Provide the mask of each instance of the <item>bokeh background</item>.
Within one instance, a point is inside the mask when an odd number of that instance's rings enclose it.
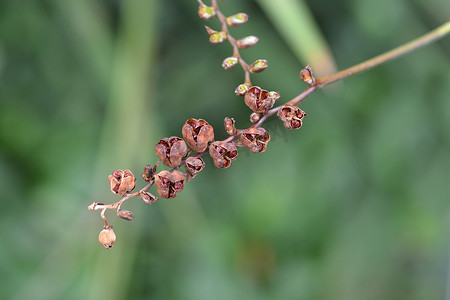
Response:
[[[142,166],[155,163],[154,145],[161,137],[181,135],[181,125],[190,117],[204,118],[215,127],[216,139],[224,139],[223,118],[234,117],[239,128],[249,127],[249,110],[233,91],[244,79],[240,68],[225,72],[221,67],[222,59],[231,55],[230,45],[209,45],[203,22],[197,15],[197,1],[115,0],[5,0],[0,2],[0,187],[2,208],[0,212],[0,299],[321,299],[348,300],[395,299],[424,300],[449,298],[448,285],[450,198],[450,42],[449,37],[394,61],[316,92],[300,105],[308,114],[302,130],[286,131],[275,117],[265,124],[273,137],[265,154],[250,154],[244,148],[229,170],[215,169],[209,156],[205,158],[208,167],[175,198],[146,206],[137,198],[127,201],[124,208],[134,211],[135,220],[127,223],[110,212],[106,213],[118,236],[116,246],[106,251],[96,239],[103,225],[98,213],[86,210],[93,201],[110,203],[119,199],[110,192],[106,176],[116,169],[131,169],[142,188]],[[253,83],[281,93],[283,103],[305,89],[297,73],[307,63],[324,76],[327,70],[346,68],[423,34],[449,19],[450,2],[446,0],[242,1],[231,0],[219,3],[226,15],[243,11],[250,15],[249,23],[231,31],[236,38],[252,34],[260,37],[260,44],[241,53],[249,63],[259,58],[269,59],[269,69],[252,77]],[[218,28],[216,19],[208,22],[209,27]]]

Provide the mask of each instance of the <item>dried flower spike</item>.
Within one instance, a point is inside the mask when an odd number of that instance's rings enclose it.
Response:
[[[202,152],[206,150],[208,143],[214,140],[214,131],[212,126],[206,121],[202,119],[197,119],[191,118],[185,122],[182,128],[182,133],[183,137],[186,141],[191,149],[197,152]]]
[[[237,45],[239,49],[246,49],[251,47],[257,44],[259,40],[259,38],[255,36],[247,36],[236,41],[236,45]]]
[[[117,170],[112,173],[112,175],[109,175],[108,178],[111,190],[113,193],[121,196],[123,195],[127,192],[132,191],[135,187],[135,179],[131,171],[129,170]]]
[[[307,116],[307,114],[298,107],[296,106],[291,106],[285,105],[278,111],[277,115],[284,124],[284,126],[288,129],[298,129],[302,127],[302,121],[305,116]]]
[[[240,13],[233,15],[226,18],[226,22],[228,26],[232,27],[236,27],[241,25],[247,22],[248,20],[248,15],[244,13]]]
[[[235,159],[237,158],[238,154],[236,146],[232,142],[216,141],[211,144],[209,148],[209,153],[213,160],[214,164],[217,168],[228,168]]]
[[[160,172],[155,176],[155,186],[156,184],[158,194],[163,198],[167,199],[176,197],[177,193],[182,191],[184,188],[185,178],[184,174],[179,171],[175,170],[171,172],[164,170]]]
[[[260,59],[256,61],[249,67],[249,72],[253,74],[259,73],[265,70],[268,66],[267,60]]]
[[[225,70],[229,70],[235,67],[238,63],[238,61],[239,61],[237,56],[233,56],[225,58],[223,62],[222,61],[222,66]]]
[[[312,86],[316,85],[316,81],[314,77],[311,69],[309,66],[309,65],[300,71],[300,77],[302,80],[304,82],[311,86]]]
[[[107,226],[109,227],[105,227],[100,233],[98,239],[101,244],[107,249],[109,249],[113,247],[115,243],[116,239],[116,236],[112,227],[113,226]]]
[[[205,163],[202,158],[198,157],[190,157],[186,159],[185,168],[185,170],[187,174],[187,180],[189,181],[193,179],[199,172],[203,170]]]
[[[263,128],[259,127],[260,128],[250,128],[241,133],[240,137],[240,141],[242,145],[248,148],[250,152],[255,153],[260,153],[266,151],[267,144],[270,140],[270,136],[268,131]]]
[[[175,136],[170,137],[162,139],[156,144],[155,149],[156,154],[166,166],[171,167],[176,167],[180,164],[184,157],[186,157],[188,153],[188,149],[186,144],[184,140]]]

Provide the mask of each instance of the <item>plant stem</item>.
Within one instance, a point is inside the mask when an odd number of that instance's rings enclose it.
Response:
[[[443,37],[450,32],[450,21],[447,22],[428,33],[414,40],[389,51],[356,65],[333,74],[316,79],[316,85],[321,87],[361,72],[365,71],[403,55],[422,47]]]

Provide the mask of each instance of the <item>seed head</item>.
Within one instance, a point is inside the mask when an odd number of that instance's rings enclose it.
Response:
[[[255,112],[260,113],[264,113],[274,105],[275,101],[275,99],[271,97],[269,92],[265,90],[264,90],[257,86],[252,86],[245,95],[244,99],[245,103],[249,108]]]
[[[117,170],[112,173],[112,175],[109,175],[108,178],[110,186],[111,191],[115,194],[122,196],[123,195],[127,192],[132,191],[135,187],[135,182],[136,180],[130,170]]]
[[[270,140],[270,136],[268,131],[263,128],[259,127],[260,128],[250,128],[246,130],[240,134],[240,141],[242,145],[248,148],[250,152],[255,153],[260,153],[266,151],[267,144]]]
[[[204,169],[205,163],[202,158],[198,157],[188,157],[186,160],[185,166],[185,170],[187,174],[187,180],[189,181],[195,177],[198,173]]]

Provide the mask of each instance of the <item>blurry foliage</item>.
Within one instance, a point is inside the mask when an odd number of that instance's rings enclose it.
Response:
[[[237,127],[247,127],[249,111],[233,91],[243,78],[241,70],[223,71],[219,63],[231,53],[229,45],[211,46],[196,11],[197,1],[107,1],[76,0],[0,1],[0,190],[2,194],[0,241],[1,299],[411,299],[443,299],[447,273],[450,179],[450,46],[448,38],[363,74],[353,77],[311,96],[301,106],[308,114],[301,131],[286,131],[275,117],[265,126],[273,136],[266,153],[250,155],[243,149],[230,169],[216,170],[208,157],[206,169],[175,199],[160,201],[148,208],[137,199],[125,204],[137,217],[131,224],[114,217],[110,218],[118,237],[116,247],[107,252],[96,240],[103,223],[96,213],[86,211],[92,201],[111,203],[115,198],[108,190],[107,175],[116,169],[128,168],[139,174],[145,163],[155,163],[154,144],[164,136],[181,135],[181,126],[189,117],[204,118],[214,126],[217,138],[224,138],[223,117],[236,117]],[[444,0],[422,1],[321,1],[305,1],[332,52],[339,68],[347,67],[421,35],[447,20],[450,3]],[[256,2],[229,0],[220,4],[226,14],[244,11],[251,15],[248,24],[233,31],[238,38],[252,33],[260,38],[258,46],[243,52],[245,60],[269,59],[269,69],[253,77],[253,83],[281,93],[281,101],[287,101],[304,89],[297,72],[309,61],[300,61],[273,24]],[[308,45],[307,36],[290,37]]]

